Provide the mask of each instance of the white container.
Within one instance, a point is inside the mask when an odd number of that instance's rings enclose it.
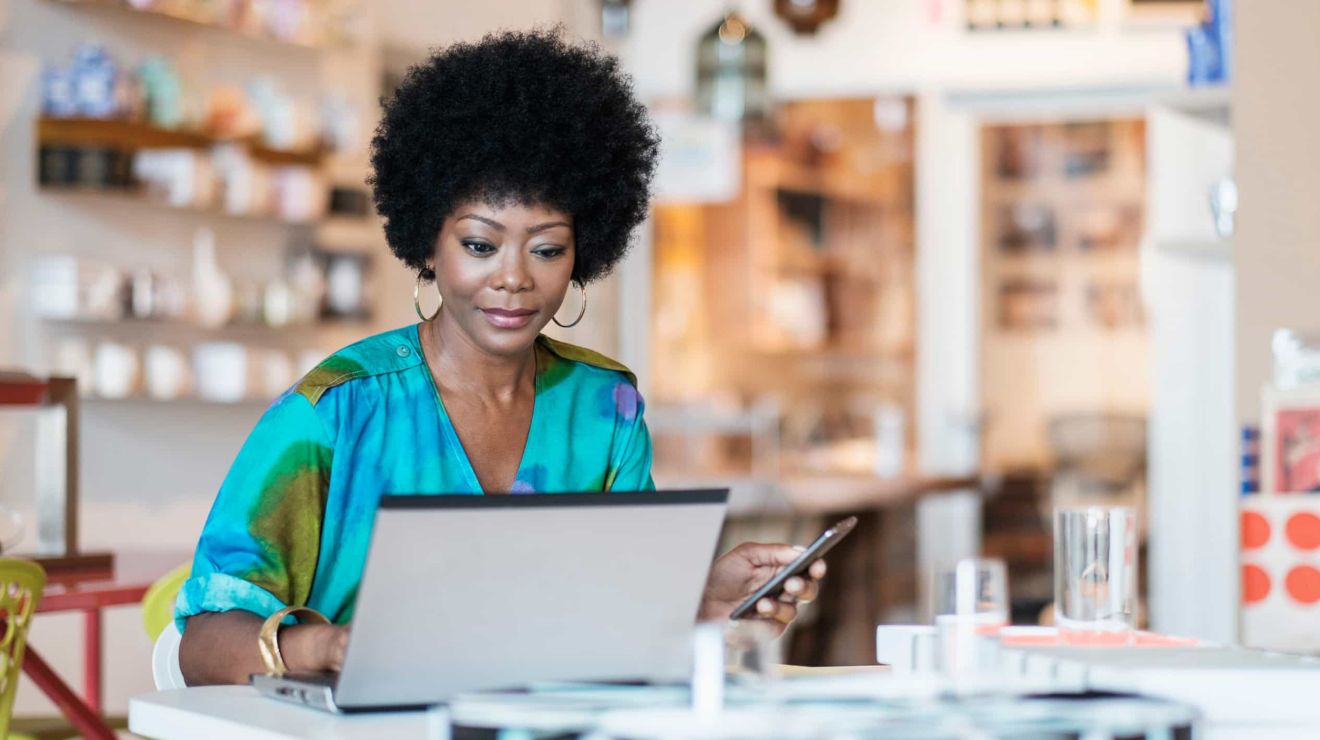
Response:
[[[97,395],[109,399],[123,399],[131,395],[136,385],[139,369],[138,356],[131,347],[114,342],[102,342],[97,347],[94,354],[94,382]]]
[[[193,362],[196,381],[196,391],[199,398],[210,401],[232,403],[244,400],[247,392],[247,350],[243,345],[230,342],[208,342],[196,346],[193,351]]]
[[[181,397],[187,392],[190,373],[185,355],[177,348],[161,345],[150,345],[144,353],[144,363],[145,389],[148,396],[156,400],[173,400]]]

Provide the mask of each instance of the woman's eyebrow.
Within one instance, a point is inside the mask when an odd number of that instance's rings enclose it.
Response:
[[[558,226],[562,226],[571,228],[571,226],[568,222],[560,220],[561,221],[556,221],[546,222],[532,226],[527,229],[527,234],[534,234]]]
[[[562,220],[556,220],[533,225],[527,229],[527,234],[534,234],[558,226],[562,226],[571,228],[571,224]],[[500,231],[505,231],[505,226],[497,221],[474,214],[466,214],[455,220],[472,219],[488,225]]]
[[[468,214],[461,216],[455,220],[472,219],[484,223],[500,231],[504,231],[505,227],[498,222],[484,217],[473,214]]]

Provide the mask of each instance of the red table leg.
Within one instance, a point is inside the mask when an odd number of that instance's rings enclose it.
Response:
[[[94,740],[115,740],[116,736],[114,732],[98,714],[81,701],[38,654],[29,645],[26,649],[23,661],[22,669],[45,694],[51,699],[80,734]]]
[[[84,622],[84,695],[86,704],[91,710],[99,715],[101,711],[102,658],[102,632],[101,613],[99,609],[88,609],[83,612]]]

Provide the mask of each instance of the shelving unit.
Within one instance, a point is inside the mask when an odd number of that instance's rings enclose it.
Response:
[[[145,319],[126,318],[121,320],[43,319],[42,324],[57,331],[108,335],[143,337],[148,336],[154,339],[187,337],[196,340],[265,340],[287,344],[292,340],[296,345],[298,337],[307,337],[310,341],[320,334],[336,332],[365,331],[368,327],[367,323],[356,319],[326,320],[308,324],[292,324],[277,326],[253,323],[232,323],[215,327],[210,327],[184,320]]]
[[[251,14],[228,19],[217,16],[191,15],[183,11],[171,10],[169,5],[141,7],[135,6],[124,0],[50,0],[67,5],[127,12],[146,17],[157,18],[201,28],[213,29],[264,42],[314,49],[332,48],[349,44],[351,40],[346,32],[339,38],[329,35],[325,27],[319,32],[322,36],[305,34],[301,37],[287,37],[276,34],[256,24],[260,19]],[[212,4],[218,10],[224,9],[221,4]]]
[[[254,163],[270,167],[301,167],[320,172],[326,162],[327,153],[321,149],[289,150],[270,147],[255,137],[230,139],[213,136],[201,131],[159,128],[142,122],[116,119],[66,118],[42,117],[36,121],[36,143],[39,157],[53,156],[58,151],[109,151],[129,161],[139,152],[164,149],[187,149],[205,153],[222,146],[239,146]],[[277,223],[305,224],[318,220],[317,215],[306,218],[285,218],[277,214],[262,210],[236,212],[208,203],[175,204],[153,195],[150,190],[126,175],[103,185],[70,184],[41,182],[44,192],[88,198],[111,198],[121,202],[132,200],[156,207],[184,212]]]
[[[289,279],[287,264],[271,252],[291,246],[323,249],[330,254],[350,253],[380,240],[373,220],[325,213],[331,182],[359,182],[366,176],[364,158],[330,147],[322,136],[298,138],[298,148],[275,148],[258,135],[232,137],[195,127],[167,129],[140,120],[42,116],[31,120],[38,189],[42,196],[118,225],[118,210],[142,209],[127,218],[140,224],[161,219],[160,253],[125,253],[122,248],[105,257],[71,246],[68,255],[125,277],[143,270],[168,282],[175,295],[179,284],[187,285],[187,255],[164,252],[188,243],[191,230],[205,226],[218,233],[217,268],[227,275],[241,316],[252,314],[251,293],[278,278]],[[270,403],[273,386],[289,366],[296,372],[317,358],[376,330],[371,318],[347,318],[278,326],[243,320],[212,328],[189,320],[185,319],[54,319],[33,315],[34,360],[92,380],[113,381],[83,397],[89,408],[183,408],[256,407]],[[370,52],[349,39],[359,0],[308,0],[295,18],[287,13],[294,6],[244,1],[131,3],[124,0],[46,0],[69,9],[63,22],[80,28],[104,25],[123,32],[105,37],[113,57],[124,59],[178,47],[166,42],[154,49],[154,37],[188,34],[189,43],[206,58],[213,53],[239,75],[282,74],[280,60],[296,60],[299,95],[314,96],[319,88],[367,104],[352,86],[341,90],[329,75],[342,65],[361,62]],[[247,396],[231,403],[197,396],[192,388],[204,383],[199,345],[227,342],[245,348]],[[190,52],[174,60],[186,83],[213,85],[224,83],[200,71]],[[122,398],[127,376],[97,373],[118,364],[132,369],[131,395]],[[174,372],[183,372],[177,398],[154,398],[146,389],[174,391]],[[161,376],[148,372],[148,349],[159,346],[178,354],[154,354]],[[139,153],[154,156],[135,173],[130,170]],[[138,41],[134,52],[118,48],[120,36]],[[233,59],[249,53],[269,62],[249,64]],[[245,49],[235,36],[270,46]],[[369,131],[373,106],[359,110]],[[189,175],[203,186],[187,188]],[[102,161],[113,168],[103,176]],[[114,397],[96,395],[103,388]]]
[[[122,188],[44,185],[41,190],[49,195],[73,201],[83,201],[119,207],[124,205],[208,219],[212,218],[252,223],[260,223],[281,226],[316,226],[330,216],[303,220],[282,218],[274,214],[231,212],[219,207],[211,206],[175,205],[156,197],[139,188]]]
[[[656,216],[655,316],[651,408],[715,397],[751,410],[763,399],[777,399],[780,417],[771,427],[787,447],[809,445],[812,453],[787,448],[773,472],[748,462],[748,435],[712,434],[705,441],[709,472],[727,478],[760,477],[763,486],[794,475],[810,479],[868,471],[875,466],[858,464],[859,444],[875,432],[871,414],[882,406],[896,407],[903,416],[904,457],[912,459],[916,351],[911,100],[895,99],[881,102],[903,108],[905,124],[894,130],[879,127],[874,98],[787,102],[778,113],[775,141],[749,139],[743,144],[743,190],[732,203],[658,206]],[[657,459],[663,465],[667,433],[658,433]],[[819,149],[821,139],[832,142],[828,150]],[[803,431],[816,426],[825,436]]]
[[[302,151],[271,148],[255,138],[229,139],[215,137],[202,132],[179,129],[164,129],[140,122],[116,119],[72,118],[56,118],[44,117],[37,120],[36,131],[37,144],[41,146],[55,145],[93,147],[104,147],[129,152],[145,149],[174,148],[208,150],[217,145],[234,144],[242,146],[254,160],[274,166],[293,166],[320,167],[326,153],[318,148]]]

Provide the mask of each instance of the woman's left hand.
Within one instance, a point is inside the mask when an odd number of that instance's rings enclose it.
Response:
[[[731,550],[715,561],[709,573],[698,615],[700,621],[725,619],[742,603],[781,569],[789,564],[801,554],[802,548],[781,544],[744,543]],[[778,598],[768,597],[758,601],[756,609],[757,616],[771,621],[778,635],[797,617],[797,605],[812,601],[818,593],[819,581],[826,574],[826,563],[818,559],[809,569],[806,575],[789,578]]]

